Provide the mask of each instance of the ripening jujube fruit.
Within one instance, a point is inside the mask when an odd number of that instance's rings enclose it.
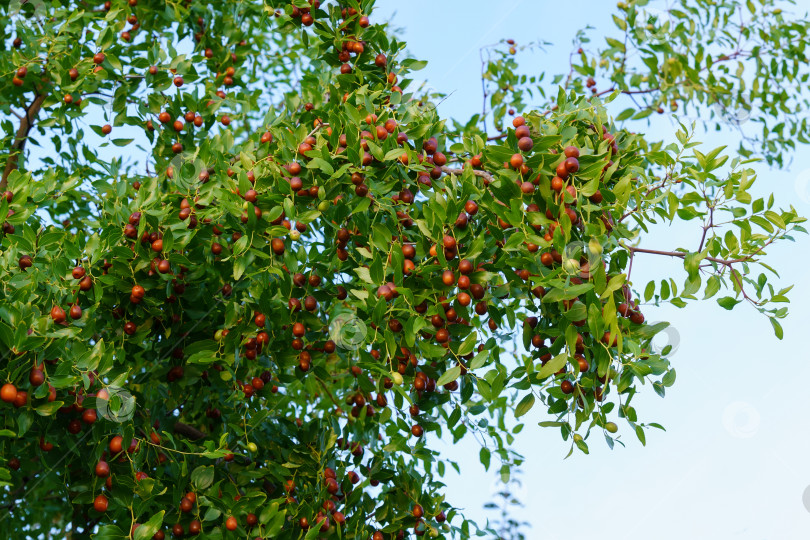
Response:
[[[9,383],[5,383],[0,389],[0,399],[5,402],[10,403],[14,402],[17,397],[18,392],[15,386]]]
[[[108,501],[106,496],[102,495],[98,495],[94,500],[93,505],[95,510],[102,513],[107,511],[108,507]]]

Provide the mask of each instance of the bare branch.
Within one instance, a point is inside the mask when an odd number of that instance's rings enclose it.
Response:
[[[193,440],[198,440],[203,438],[207,435],[201,431],[194,427],[184,423],[180,422],[176,422],[174,425],[173,431],[178,434],[182,435]]]
[[[494,181],[493,176],[487,171],[471,169],[472,174],[483,178],[490,182]],[[441,167],[443,173],[450,174],[461,175],[464,171],[464,169],[456,169],[445,166]]]
[[[18,168],[19,155],[23,152],[26,140],[47,95],[46,94],[37,94],[34,99],[25,111],[25,117],[21,119],[19,128],[16,135],[15,140],[10,149],[9,154],[3,174],[0,180],[0,190],[4,190],[8,182],[8,178],[12,171]]]

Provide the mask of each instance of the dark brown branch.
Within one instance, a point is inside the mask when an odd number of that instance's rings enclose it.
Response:
[[[173,431],[178,434],[182,435],[193,440],[198,440],[203,438],[207,435],[194,427],[181,422],[176,422],[174,425]]]
[[[704,246],[708,230],[714,228],[714,207],[709,204],[709,210],[710,214],[709,219],[709,223],[703,226],[703,230],[701,240],[699,245],[698,252],[702,251]]]
[[[754,252],[742,258],[732,259],[723,259],[712,257],[705,257],[704,260],[716,263],[729,268],[732,264],[749,262],[760,252],[776,238],[773,238],[764,244]],[[688,254],[687,252],[654,250],[631,246],[622,245],[632,253],[642,253],[659,255],[679,258],[684,259]]]
[[[316,379],[324,390],[327,395],[334,404],[339,408],[340,408],[340,404],[336,399],[329,389],[325,382],[318,377],[316,377]]]
[[[472,174],[483,178],[490,182],[494,181],[493,176],[489,172],[475,169],[471,169]],[[464,171],[464,169],[456,169],[445,166],[441,167],[443,173],[450,174],[461,175]]]
[[[18,164],[19,156],[23,151],[29,133],[34,124],[38,114],[47,95],[46,94],[37,94],[26,110],[24,116],[21,120],[15,139],[9,151],[9,154],[3,174],[0,180],[0,190],[5,190],[8,182],[8,178],[12,171],[18,169]]]

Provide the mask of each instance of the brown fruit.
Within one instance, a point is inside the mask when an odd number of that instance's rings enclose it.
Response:
[[[564,155],[568,158],[579,158],[580,154],[579,149],[573,146],[569,146],[564,149]]]
[[[119,435],[115,435],[110,441],[108,446],[110,451],[113,455],[120,453],[122,450],[123,437]]]
[[[142,286],[138,285],[134,285],[131,290],[131,296],[136,298],[141,299],[145,296],[145,290]]]
[[[526,152],[530,151],[533,147],[533,140],[529,137],[521,137],[518,142],[518,147],[521,151]]]
[[[565,394],[569,394],[573,393],[574,389],[574,386],[572,382],[568,380],[566,380],[562,382],[560,387],[561,391]]]
[[[108,477],[110,473],[110,469],[109,464],[105,461],[102,460],[96,463],[95,472],[96,476],[104,478]]]
[[[51,310],[50,315],[53,320],[56,324],[60,324],[66,320],[66,316],[65,312],[62,308],[58,306],[54,306]]]
[[[630,319],[634,324],[643,324],[645,319],[643,314],[639,311],[631,312]]]
[[[0,400],[8,403],[12,403],[16,400],[18,392],[16,387],[10,383],[5,383],[0,390]]]
[[[306,332],[305,326],[301,323],[300,322],[296,322],[292,327],[292,331],[293,335],[300,338],[304,336]]]
[[[107,511],[108,506],[108,502],[107,497],[100,493],[94,500],[93,505],[95,510],[102,513]]]
[[[18,408],[25,406],[27,402],[28,395],[26,391],[17,391],[17,395],[13,402],[15,407]],[[50,393],[48,401],[54,401],[50,397]],[[54,397],[55,400],[55,394]]]

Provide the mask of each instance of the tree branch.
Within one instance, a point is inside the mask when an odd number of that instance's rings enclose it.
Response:
[[[745,257],[734,259],[722,259],[714,257],[705,257],[704,260],[717,263],[723,266],[729,267],[733,264],[751,261],[762,249],[772,242],[772,240],[770,240],[754,252]],[[652,250],[633,246],[621,245],[632,253],[642,253],[659,255],[679,258],[684,259],[688,253],[688,252]]]
[[[336,399],[329,389],[325,382],[318,377],[316,375],[316,379],[324,390],[332,402],[339,408],[340,408],[340,404]]]
[[[33,125],[47,95],[46,94],[37,94],[34,99],[25,111],[25,116],[21,119],[19,128],[16,135],[15,140],[10,149],[9,154],[3,174],[0,180],[0,190],[5,190],[8,182],[8,177],[12,171],[18,168],[18,162],[19,156],[23,151],[28,135]]]
[[[489,172],[475,169],[471,169],[472,174],[483,178],[490,182],[494,181],[493,176]],[[456,169],[446,166],[441,167],[443,173],[459,175],[465,171],[462,169]]]
[[[198,440],[203,438],[207,435],[194,427],[181,422],[176,422],[174,425],[173,431],[178,434],[182,435],[193,440]]]

